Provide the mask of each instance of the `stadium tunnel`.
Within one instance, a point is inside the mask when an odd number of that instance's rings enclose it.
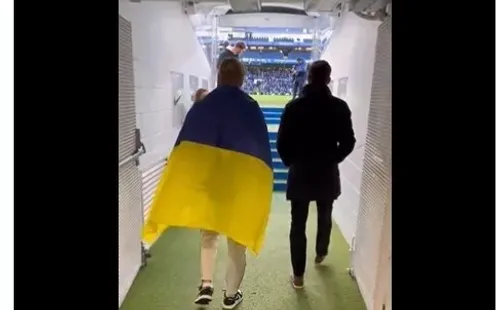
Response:
[[[334,204],[333,218],[335,223],[332,238],[332,249],[324,268],[315,268],[308,262],[305,293],[297,294],[288,284],[290,271],[288,243],[289,207],[278,185],[274,195],[273,208],[264,251],[257,257],[250,257],[243,286],[246,297],[239,309],[391,310],[391,304],[391,50],[391,0],[344,0],[266,1],[262,0],[196,1],[157,0],[153,1],[119,1],[119,279],[119,305],[122,310],[181,310],[194,308],[192,302],[199,279],[199,234],[191,231],[169,230],[153,246],[141,243],[141,230],[159,179],[182,123],[182,117],[190,107],[192,90],[201,87],[213,89],[215,77],[214,63],[224,31],[241,32],[248,28],[301,29],[310,34],[311,60],[324,59],[332,65],[332,93],[345,99],[351,108],[357,144],[352,154],[341,165],[342,195]],[[315,213],[312,207],[308,226],[310,241],[315,231]],[[224,268],[218,268],[215,283],[222,284]],[[280,114],[279,106],[262,106],[270,113]],[[278,125],[270,123],[270,141]],[[217,265],[226,258],[221,248]],[[314,253],[309,241],[309,254]]]

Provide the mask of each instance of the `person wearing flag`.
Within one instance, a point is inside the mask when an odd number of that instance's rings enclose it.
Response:
[[[273,181],[272,162],[267,126],[262,112],[257,102],[240,89],[244,80],[244,68],[236,58],[230,58],[222,61],[218,72],[217,87],[191,108],[187,115],[161,179],[153,202],[151,211],[145,225],[143,239],[150,244],[168,227],[181,227],[201,230],[201,282],[195,304],[208,307],[214,291],[212,282],[219,235],[225,235],[228,240],[228,258],[226,274],[226,286],[222,305],[224,309],[233,309],[241,303],[243,296],[240,286],[244,276],[246,264],[246,248],[257,255],[262,247],[271,207]]]

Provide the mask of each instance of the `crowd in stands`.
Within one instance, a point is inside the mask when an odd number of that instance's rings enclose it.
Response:
[[[293,77],[292,73],[296,58],[301,58],[306,61],[311,58],[311,51],[298,50],[291,48],[275,49],[254,50],[248,49],[242,54],[241,58],[245,64],[246,70],[246,76],[243,88],[246,92],[251,94],[274,95],[291,95],[293,86]],[[250,40],[268,40],[268,38],[251,36],[243,38],[230,36],[229,40],[239,40],[243,41]],[[294,42],[292,38],[281,37],[273,39],[276,42]],[[228,41],[221,41],[219,47],[221,51],[232,43]],[[260,60],[272,60],[272,64],[266,64],[266,62]],[[291,60],[284,63],[279,62],[280,59],[285,60]],[[206,52],[210,53],[208,47]]]
[[[289,66],[255,66],[247,65],[246,68],[247,73],[243,89],[248,93],[253,94],[276,95],[291,95],[292,91],[292,68]]]
[[[270,37],[257,37],[253,36],[243,37],[237,37],[229,35],[227,40],[231,40],[233,41],[237,40],[246,41],[259,41],[266,42],[270,41]],[[299,42],[302,40],[288,37],[274,37],[273,41],[276,42]],[[303,39],[302,41],[305,43],[312,43],[312,39]]]

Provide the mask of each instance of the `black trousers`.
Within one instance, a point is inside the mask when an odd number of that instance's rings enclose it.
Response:
[[[295,80],[293,82],[293,86],[292,90],[293,94],[292,99],[294,99],[299,95],[301,94],[305,83],[305,79],[301,78],[295,78]]]
[[[306,226],[309,210],[309,201],[303,201],[291,200],[291,226],[289,238],[290,238],[290,242],[291,258],[293,270],[295,276],[304,276],[306,265],[307,247]],[[332,217],[333,201],[317,201],[317,216],[316,255],[320,256],[327,255],[332,227]]]

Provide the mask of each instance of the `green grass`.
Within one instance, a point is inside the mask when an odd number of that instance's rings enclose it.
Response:
[[[292,98],[292,96],[266,95],[251,95],[260,105],[265,106],[283,106],[287,104]]]
[[[321,266],[314,266],[314,244],[316,228],[316,206],[312,202],[308,225],[308,263],[305,280],[306,288],[302,291],[294,291],[289,282],[291,272],[288,239],[290,216],[290,207],[281,194],[275,194],[272,212],[263,251],[258,257],[248,255],[247,270],[242,289],[246,298],[237,310],[367,310],[356,285],[345,270],[349,265],[349,253],[348,246],[337,226],[333,230],[329,256]],[[181,310],[198,309],[192,304],[196,293],[196,288],[200,281],[199,268],[200,251],[199,230],[170,229],[151,248],[152,257],[146,267],[139,272],[120,310]],[[214,283],[216,288],[213,301],[209,309],[221,309],[222,294],[227,256],[225,240],[221,239],[217,261]]]

